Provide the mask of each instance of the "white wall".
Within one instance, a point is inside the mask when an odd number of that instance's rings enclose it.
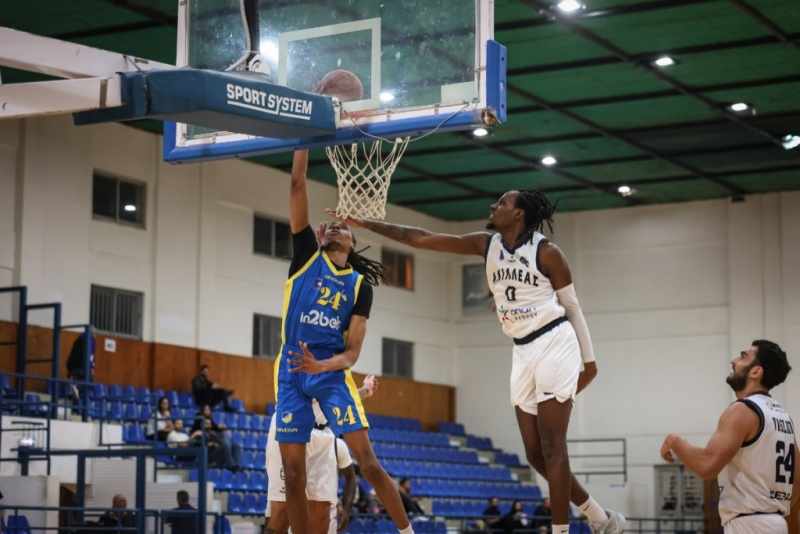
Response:
[[[249,356],[253,313],[279,315],[288,262],[252,254],[252,220],[254,212],[288,221],[288,175],[239,160],[170,167],[160,161],[160,137],[118,125],[74,127],[67,116],[0,123],[0,283],[28,284],[32,300],[61,300],[66,323],[88,320],[90,283],[145,292],[145,340],[195,347]],[[630,481],[626,511],[640,516],[652,513],[653,465],[658,464],[658,448],[666,432],[681,432],[697,444],[705,441],[732,395],[724,383],[730,357],[756,337],[777,339],[794,359],[800,350],[800,281],[794,272],[800,263],[800,192],[748,197],[742,204],[721,200],[556,215],[554,239],[568,256],[579,295],[592,332],[601,374],[576,403],[570,433],[574,438],[627,437]],[[522,453],[508,394],[510,345],[492,314],[461,317],[461,267],[467,263],[480,263],[482,259],[415,251],[415,291],[379,287],[358,371],[379,373],[382,336],[415,342],[415,380],[456,386],[458,419],[473,433],[491,436],[496,446]],[[92,169],[147,183],[147,228],[137,229],[91,219]],[[482,229],[484,222],[448,223],[390,205],[387,220],[451,233]],[[336,190],[312,181],[310,188],[312,222],[323,219],[323,208],[336,205]],[[800,413],[800,375],[796,371],[775,394],[793,413]],[[366,255],[378,259],[386,239],[358,230],[359,245],[372,245]],[[8,317],[7,305],[0,296],[0,313]],[[410,250],[393,243],[392,250]]]

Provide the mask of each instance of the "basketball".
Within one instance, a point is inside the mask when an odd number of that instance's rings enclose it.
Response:
[[[343,103],[361,100],[363,97],[363,87],[361,82],[355,74],[349,71],[342,69],[337,69],[325,75],[315,86],[314,92],[338,98]]]

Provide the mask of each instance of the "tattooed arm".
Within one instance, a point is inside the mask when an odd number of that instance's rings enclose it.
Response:
[[[356,228],[363,228],[401,243],[417,248],[466,255],[476,255],[483,256],[489,241],[491,234],[484,232],[478,232],[462,235],[435,233],[421,228],[399,225],[368,219],[348,218],[343,219],[350,226]],[[336,217],[334,210],[326,210],[329,215]]]

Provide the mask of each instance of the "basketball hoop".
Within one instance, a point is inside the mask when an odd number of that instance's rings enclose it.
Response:
[[[337,175],[339,198],[336,213],[338,217],[348,217],[378,219],[386,218],[385,206],[391,177],[407,147],[410,137],[396,138],[389,153],[384,154],[382,150],[383,139],[376,139],[368,143],[326,147],[326,153]],[[359,161],[359,152],[361,152],[362,161]]]

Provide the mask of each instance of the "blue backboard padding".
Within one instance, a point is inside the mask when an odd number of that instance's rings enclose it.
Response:
[[[149,118],[171,120],[220,130],[267,137],[291,138],[327,134],[335,131],[333,104],[330,97],[291,89],[269,83],[255,75],[226,73],[188,68],[127,74],[122,76],[122,84],[131,98],[124,107],[73,114],[75,123],[80,124]]]
[[[506,47],[490,39],[487,43],[487,85],[486,89],[487,93],[487,107],[495,116],[498,121],[502,123],[506,121],[507,116],[506,101],[506,92],[507,52]]]
[[[172,122],[165,122],[164,133],[164,161],[175,164],[206,161],[237,157],[247,157],[271,154],[306,148],[316,148],[334,145],[370,141],[369,136],[354,128],[338,129],[333,135],[291,139],[275,139],[261,138],[225,143],[214,143],[182,147],[175,147],[175,132],[176,124]],[[419,135],[431,131],[442,123],[448,116],[434,116],[392,121],[388,123],[380,123],[364,126],[361,130],[371,135],[393,140],[396,136]],[[446,123],[436,130],[438,132],[458,131],[484,124],[481,111],[471,111],[456,114]]]

